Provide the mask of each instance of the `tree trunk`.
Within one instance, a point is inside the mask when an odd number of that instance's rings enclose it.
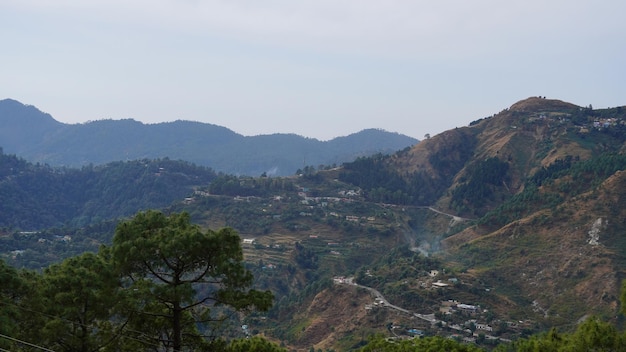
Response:
[[[173,335],[172,337],[173,349],[174,352],[178,352],[182,351],[182,328],[181,326],[182,310],[179,302],[174,302],[173,309],[172,321]]]

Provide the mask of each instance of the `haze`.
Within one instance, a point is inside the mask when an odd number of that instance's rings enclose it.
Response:
[[[185,119],[222,125],[244,135],[292,133],[324,140],[370,128],[380,128],[419,138],[468,124],[472,120],[491,115],[528,96],[544,96],[596,108],[626,105],[626,26],[624,1],[543,1],[507,2],[483,0],[473,1],[324,1],[266,1],[156,0],[146,1],[10,0],[0,2],[0,38],[4,46],[0,54],[0,98],[10,98],[36,106],[64,123],[81,123],[89,120],[132,118],[148,123]]]

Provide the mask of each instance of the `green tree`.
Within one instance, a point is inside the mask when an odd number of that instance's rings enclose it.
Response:
[[[567,341],[567,335],[559,334],[553,327],[549,332],[538,335],[534,335],[527,339],[520,339],[510,344],[502,345],[498,346],[494,351],[503,352],[556,352],[561,350],[565,345]]]
[[[232,341],[227,347],[226,350],[228,352],[286,352],[287,350],[263,338],[258,336],[253,337],[248,339],[240,339]]]
[[[87,252],[79,256],[69,258],[59,264],[52,265],[44,270],[40,283],[40,291],[38,297],[44,305],[40,307],[45,313],[45,322],[39,332],[41,341],[51,348],[57,351],[79,352],[102,351],[104,347],[109,346],[119,341],[119,336],[123,323],[115,316],[117,307],[121,305],[123,301],[120,290],[119,279],[110,264],[102,257],[96,254]]]
[[[577,328],[571,339],[571,346],[566,350],[571,351],[622,351],[626,350],[626,345],[623,334],[618,333],[615,327],[609,323],[600,321],[598,318],[589,318]]]
[[[156,211],[139,212],[133,219],[119,224],[114,235],[111,251],[113,261],[125,281],[125,285],[137,300],[134,309],[142,318],[134,321],[135,325],[153,330],[139,330],[147,333],[167,351],[178,351],[198,349],[205,343],[201,329],[210,329],[208,324],[217,318],[210,313],[213,306],[226,306],[238,311],[251,309],[266,310],[271,306],[273,295],[268,291],[262,292],[250,289],[253,279],[252,274],[244,268],[240,236],[229,227],[216,231],[208,230],[204,232],[196,225],[191,224],[189,215],[185,213],[167,215]]]
[[[626,316],[626,280],[623,280],[622,283],[620,294],[620,301],[621,305],[620,310],[621,313]]]
[[[359,350],[362,352],[377,352],[379,351],[392,352],[396,351],[401,352],[437,352],[441,351],[452,352],[477,352],[484,351],[475,345],[463,344],[451,339],[437,336],[435,337],[428,337],[420,339],[405,340],[399,341],[392,340],[390,341],[381,336],[378,336],[371,339],[368,344]]]
[[[17,304],[24,293],[24,283],[17,270],[7,264],[2,260],[0,260],[0,333],[9,336],[16,336],[19,332],[18,322],[20,319],[20,311]],[[10,341],[5,339],[0,339],[0,348],[12,348]]]

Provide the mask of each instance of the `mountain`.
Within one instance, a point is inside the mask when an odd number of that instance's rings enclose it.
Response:
[[[434,253],[455,270],[468,274],[502,297],[504,304],[496,310],[514,319],[529,317],[548,326],[573,326],[577,320],[593,313],[610,319],[617,314],[622,279],[626,277],[626,228],[624,207],[626,196],[626,153],[626,107],[595,110],[556,100],[533,97],[521,101],[493,116],[471,122],[469,126],[446,131],[392,156],[362,159],[346,164],[340,179],[362,187],[370,201],[398,202],[409,205],[430,207],[454,217],[453,221],[438,219],[427,220],[416,225],[417,242],[425,242],[440,250]]]
[[[487,346],[554,328],[569,332],[590,315],[620,324],[620,290],[626,269],[626,107],[594,109],[556,100],[531,96],[492,116],[469,122],[468,126],[446,131],[390,155],[363,156],[332,169],[308,169],[295,177],[244,177],[220,174],[198,183],[187,177],[192,194],[184,200],[174,201],[166,208],[168,212],[188,211],[194,222],[209,228],[232,227],[242,235],[244,256],[259,288],[273,290],[276,300],[268,314],[247,316],[245,324],[293,350],[326,349],[349,350],[361,347],[369,335],[410,336],[416,329],[427,335],[461,336]],[[0,236],[1,255],[11,264],[38,268],[14,253],[27,247],[34,258],[64,248],[52,234],[12,235],[7,232]],[[78,238],[92,238],[95,243],[106,243],[110,237],[87,230],[62,229],[78,242]],[[128,177],[119,177],[92,199],[91,206],[111,203],[105,189]],[[46,205],[56,206],[43,186],[22,205],[46,194]],[[113,189],[113,195],[132,188],[133,184]],[[10,182],[19,175],[6,174],[2,182]],[[48,239],[55,246],[38,244],[39,238]],[[34,176],[19,186],[35,182]],[[298,136],[280,135],[288,140]]]
[[[351,349],[359,345],[358,334],[382,333],[392,338],[416,328],[430,334],[453,335],[476,326],[483,330],[469,338],[480,343],[480,333],[508,340],[555,328],[561,331],[572,331],[591,315],[618,325],[622,323],[620,298],[626,271],[626,107],[594,109],[552,99],[531,96],[494,115],[470,122],[468,126],[446,131],[392,155],[361,158],[346,164],[327,177],[353,186],[363,198],[363,204],[380,204],[380,210],[360,211],[359,216],[392,216],[397,226],[377,233],[361,222],[361,241],[376,241],[384,250],[370,254],[370,262],[359,261],[348,245],[335,250],[348,263],[355,261],[363,265],[354,272],[337,270],[338,258],[300,237],[304,244],[318,249],[319,263],[331,262],[335,275],[354,276],[355,282],[381,292],[389,303],[402,309],[377,309],[371,294],[355,288],[349,294],[340,286],[322,287],[285,309],[280,319],[287,320],[283,327],[288,333],[276,335],[303,350],[308,347]],[[426,326],[406,311],[433,316]],[[390,249],[400,238],[406,244]],[[345,239],[338,233],[336,243],[344,244]],[[368,314],[363,312],[363,300],[367,302]],[[445,328],[435,329],[435,321]],[[358,242],[364,249],[368,242]]]
[[[391,153],[417,143],[416,139],[396,133],[375,129],[366,130],[325,142],[292,134],[277,134],[246,137],[220,126],[190,121],[178,121],[154,124],[144,124],[131,119],[94,121],[82,124],[63,124],[32,106],[24,105],[14,100],[7,99],[0,101],[0,118],[3,128],[0,132],[0,145],[5,152],[18,155],[30,161],[48,164],[52,166],[79,166],[125,160],[167,158],[187,161],[212,168],[217,171],[226,173],[257,176],[265,173],[271,175],[291,175],[305,166],[331,165],[353,160],[357,157],[381,153]]]

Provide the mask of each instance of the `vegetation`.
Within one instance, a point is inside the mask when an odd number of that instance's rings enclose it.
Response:
[[[0,231],[0,252],[7,264],[19,268],[42,270],[52,264],[60,262],[67,258],[80,255],[85,252],[97,252],[102,244],[110,245],[117,221],[110,220],[79,228],[71,227],[58,227],[38,231],[26,232],[11,230]]]
[[[295,189],[293,183],[283,178],[272,178],[264,177],[256,178],[221,174],[211,181],[208,190],[211,194],[233,196],[242,196],[247,197],[251,196],[262,197],[267,197],[279,193],[287,191],[292,191]]]
[[[373,202],[390,203],[395,204],[430,205],[439,197],[448,185],[448,180],[441,181],[434,179],[423,172],[415,172],[404,178],[400,173],[389,166],[387,162],[389,157],[380,154],[372,157],[361,157],[353,162],[344,164],[344,171],[340,172],[339,179],[344,182],[350,183],[364,190],[366,199]]]
[[[150,208],[163,208],[192,194],[195,187],[208,185],[216,176],[213,170],[186,162],[166,159],[116,162],[101,166],[86,166],[81,169],[55,168],[45,165],[29,163],[13,155],[3,154],[0,150],[0,196],[3,200],[0,204],[0,227],[25,231],[41,230],[52,227],[70,226],[77,227],[85,226],[103,221],[131,215],[140,210]]]
[[[575,352],[602,351],[623,351],[626,347],[626,336],[623,332],[619,332],[614,326],[591,317],[584,322],[572,333],[558,333],[554,328],[546,333],[519,340],[508,344],[501,344],[492,351],[499,352],[530,352],[559,351]],[[456,339],[437,337],[427,337],[419,339],[403,340],[386,339],[380,335],[368,341],[367,345],[358,351],[371,352],[377,351],[386,352],[401,351],[406,352],[415,351],[436,352],[443,351],[474,352],[492,350],[482,348],[476,345],[463,343]]]
[[[394,351],[403,352],[415,351],[434,352],[477,352],[482,350],[480,348],[472,345],[463,344],[455,340],[441,337],[429,337],[421,339],[401,340],[388,340],[382,337],[377,337],[368,342],[369,343],[358,351],[364,352],[396,352]]]
[[[582,352],[591,351],[620,351],[626,349],[626,335],[622,332],[620,332],[613,326],[596,318],[592,317],[583,322],[573,333],[558,333],[554,328],[546,333],[534,336],[527,339],[521,339],[510,344],[499,346],[495,351],[508,352],[561,351],[578,351]]]
[[[507,183],[509,178],[507,174],[510,165],[496,157],[492,157],[476,162],[467,168],[467,175],[456,188],[452,192],[451,207],[455,208],[459,213],[463,213],[467,205],[471,203],[472,207],[479,208],[483,207],[486,202],[494,202],[495,187],[500,186]]]
[[[287,352],[287,350],[258,336],[255,336],[251,338],[232,340],[225,350],[225,352]]]
[[[120,287],[114,268],[104,257],[93,253],[86,253],[76,257],[71,257],[59,264],[55,264],[46,269],[38,281],[38,301],[34,302],[37,312],[46,313],[39,320],[41,324],[38,339],[28,339],[34,341],[46,341],[45,345],[55,350],[78,351],[97,351],[107,346],[111,348],[117,344],[116,338],[121,332],[123,325],[124,294]],[[36,329],[31,332],[36,334]]]
[[[502,226],[515,220],[542,209],[552,209],[564,201],[564,196],[570,199],[597,186],[608,177],[612,175],[617,171],[626,169],[626,154],[606,153],[592,159],[581,161],[577,158],[568,156],[563,159],[558,159],[547,167],[542,168],[528,178],[523,191],[513,196],[488,213],[477,222],[481,224],[488,224],[492,226]],[[557,184],[555,180],[560,180]]]
[[[383,336],[374,336],[359,351],[365,352],[370,351],[464,351],[485,351],[492,350],[498,352],[532,352],[555,351],[578,351],[582,352],[593,351],[621,351],[626,349],[626,333],[619,330],[614,326],[595,317],[590,317],[578,325],[575,331],[568,333],[558,332],[554,327],[547,332],[535,335],[508,343],[502,343],[493,349],[487,347],[483,349],[478,345],[486,343],[485,336],[478,334],[477,345],[461,342],[462,335],[454,339],[436,336],[413,339],[390,339]],[[622,307],[626,306],[626,280],[622,285]],[[624,308],[622,308],[622,314],[626,313]]]
[[[102,120],[73,125],[60,123],[32,106],[27,106],[13,100],[0,100],[0,119],[3,127],[0,131],[0,142],[2,147],[31,161],[57,166],[83,167],[91,163],[98,165],[120,160],[151,159],[171,158],[184,160],[229,174],[255,176],[265,173],[270,176],[282,176],[293,175],[295,171],[303,166],[303,160],[308,165],[331,165],[353,160],[357,157],[379,153],[391,153],[416,143],[417,139],[377,129],[371,129],[326,141],[321,141],[292,134],[279,134],[252,136],[243,136],[223,127],[210,124],[180,120],[166,123],[146,124],[130,119],[118,120]]]
[[[0,277],[3,283],[0,292],[0,319],[3,323],[1,328],[0,348],[14,351],[31,350],[24,345],[39,345],[57,351],[129,351],[148,350],[171,351],[196,351],[223,348],[227,351],[238,351],[246,344],[233,342],[227,347],[220,334],[213,333],[212,322],[225,320],[229,311],[267,310],[272,304],[272,293],[248,289],[252,284],[252,274],[244,268],[239,236],[231,229],[204,232],[189,222],[189,216],[183,213],[167,216],[159,212],[149,211],[138,214],[131,220],[119,224],[111,247],[104,247],[97,253],[86,253],[50,266],[41,273],[15,270],[0,260]],[[273,351],[279,348],[257,338],[251,344],[259,351]]]
[[[551,106],[545,99],[531,99],[501,113],[428,139],[422,145],[387,156],[362,157],[341,167],[306,166],[291,177],[276,177],[268,169],[259,178],[221,174],[187,163],[165,159],[113,163],[103,166],[86,166],[79,170],[38,165],[0,153],[0,194],[2,198],[0,226],[0,334],[60,350],[134,351],[139,350],[256,350],[460,350],[532,351],[623,350],[617,281],[624,277],[625,219],[626,160],[623,153],[625,111]],[[29,349],[23,342],[0,338],[0,350]],[[230,258],[225,267],[213,264],[225,255]],[[476,305],[477,310],[463,310],[457,303]],[[249,159],[264,157],[262,149]],[[141,212],[118,224],[118,219]],[[238,232],[246,239],[240,247]],[[140,212],[156,207],[166,210]],[[277,303],[268,307],[271,295]],[[129,129],[137,124],[126,120]]]
[[[245,290],[252,284],[252,274],[244,268],[240,237],[231,229],[203,232],[196,226],[191,224],[188,213],[166,216],[159,212],[138,213],[132,220],[122,223],[117,227],[110,253],[114,265],[122,276],[124,288],[132,292],[139,301],[134,304],[139,315],[135,324],[155,331],[154,343],[161,342],[164,348],[171,348],[175,351],[180,351],[183,345],[183,335],[189,340],[198,339],[209,334],[202,332],[210,322],[221,321],[225,318],[211,315],[210,305],[224,305],[232,307],[238,311],[254,307],[265,311],[271,306],[272,294],[268,291]]]

